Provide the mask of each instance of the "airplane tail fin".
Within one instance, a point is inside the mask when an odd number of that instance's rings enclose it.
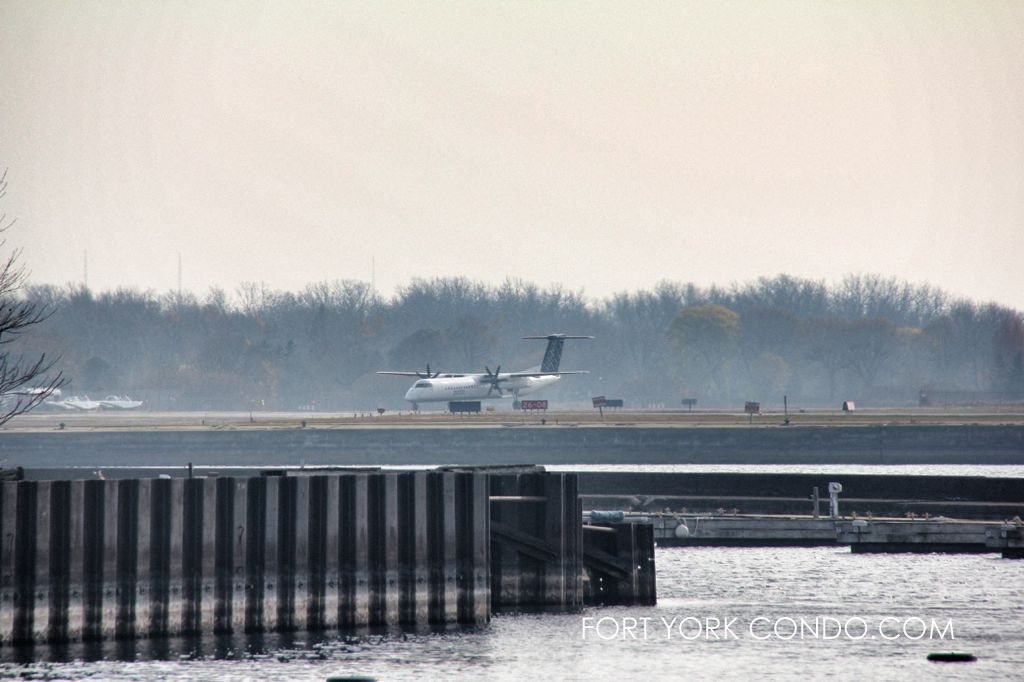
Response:
[[[545,372],[557,372],[559,369],[564,340],[569,339],[593,339],[593,336],[579,336],[560,334],[549,334],[551,335],[533,336],[527,336],[522,338],[527,339],[546,339],[548,342],[543,360],[540,367],[540,371]]]

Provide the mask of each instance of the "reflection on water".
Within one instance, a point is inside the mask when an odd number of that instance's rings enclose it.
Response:
[[[35,662],[61,663],[74,661],[83,662],[156,660],[240,660],[278,656],[280,652],[295,651],[294,656],[325,660],[325,652],[338,647],[349,650],[379,646],[388,642],[402,642],[418,637],[434,637],[450,635],[466,635],[478,632],[481,628],[470,626],[437,624],[429,626],[366,627],[344,632],[297,632],[233,634],[196,637],[177,637],[46,645],[8,648],[0,650],[2,662],[25,664]]]
[[[276,634],[259,637],[150,640],[140,642],[1,650],[0,675],[22,675],[36,679],[197,680],[279,679],[320,680],[339,675],[370,675],[382,679],[561,679],[637,679],[801,677],[839,679],[1011,679],[1024,667],[1024,583],[1020,580],[1022,564],[992,555],[856,555],[841,547],[816,548],[671,548],[658,550],[658,606],[589,609],[584,614],[529,614],[495,617],[489,627],[423,632],[397,630],[359,631],[342,637],[335,633]],[[813,623],[816,618],[866,623],[864,637],[858,628],[835,637],[789,636],[789,622]],[[585,619],[606,618],[604,636],[628,619],[649,621],[646,636],[583,637]],[[934,664],[924,658],[930,651],[972,651],[980,660],[971,664]],[[734,637],[712,637],[694,627],[707,619],[732,620]],[[918,637],[917,622],[953,624],[945,633],[956,638]],[[688,627],[669,634],[663,624],[690,618]],[[770,630],[773,622],[785,625],[777,635]],[[910,623],[909,637],[899,628]]]

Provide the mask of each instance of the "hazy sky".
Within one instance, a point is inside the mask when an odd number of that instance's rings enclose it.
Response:
[[[652,286],[661,279],[723,284],[782,273],[833,280],[848,272],[874,272],[942,286],[957,294],[1024,307],[1024,1],[688,2],[117,2],[0,0],[0,168],[8,167],[9,192],[0,210],[19,219],[8,235],[37,282],[81,282],[86,251],[89,285],[100,290],[125,285],[167,290],[177,285],[177,253],[182,254],[184,287],[201,294],[214,284],[231,291],[244,279],[292,290],[322,278],[369,279],[375,259],[377,288],[387,294],[414,276],[461,275],[496,283],[511,276],[599,295]]]

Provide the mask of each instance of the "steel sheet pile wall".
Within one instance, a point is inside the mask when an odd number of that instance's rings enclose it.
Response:
[[[485,473],[409,472],[280,477],[7,482],[0,490],[0,643],[59,642],[188,634],[328,629],[404,623],[487,623],[490,613],[488,481]]]
[[[573,474],[541,473],[499,474],[492,473],[490,477],[491,491],[491,552],[492,608],[495,612],[544,609],[559,610],[576,610],[583,607],[582,567],[582,508],[578,495],[577,475]]]

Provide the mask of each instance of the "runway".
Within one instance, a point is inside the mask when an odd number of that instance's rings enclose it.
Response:
[[[823,409],[780,411],[766,411],[752,417],[738,411],[634,410],[573,410],[540,412],[501,410],[468,415],[455,415],[444,412],[370,412],[240,411],[198,411],[102,410],[86,412],[41,409],[16,417],[2,427],[3,431],[171,429],[175,430],[234,429],[286,429],[307,427],[320,429],[381,427],[385,428],[428,427],[461,428],[534,425],[552,426],[679,427],[777,427],[789,420],[789,426],[992,425],[1024,425],[1024,404],[954,408],[863,409],[852,413]]]

